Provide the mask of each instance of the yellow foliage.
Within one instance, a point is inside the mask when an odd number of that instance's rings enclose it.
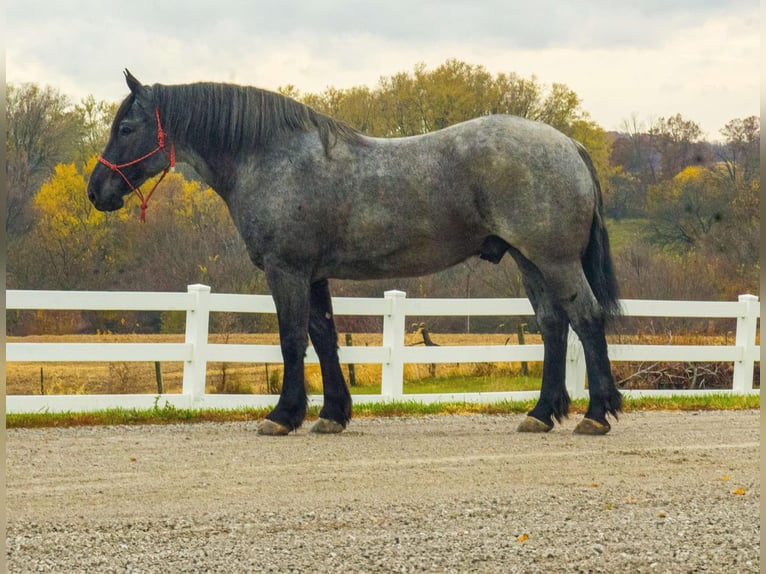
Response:
[[[69,238],[85,225],[98,225],[102,223],[104,215],[93,208],[87,198],[86,191],[86,182],[83,176],[77,170],[74,164],[60,164],[55,167],[54,175],[42,185],[34,200],[35,207],[38,211],[43,222],[43,226],[62,238]]]
[[[59,164],[55,167],[53,176],[44,183],[34,198],[33,204],[39,215],[38,229],[45,235],[67,240],[74,240],[85,237],[91,242],[97,241],[103,234],[107,216],[93,207],[87,197],[87,177],[92,171],[96,161],[95,157],[87,162],[81,173],[74,164]],[[112,217],[125,219],[128,214],[123,212]]]
[[[688,166],[676,175],[673,179],[679,184],[683,185],[700,182],[706,177],[708,170],[701,166]]]
[[[211,189],[198,181],[188,181],[179,173],[170,173],[165,179],[152,197],[149,219],[153,219],[161,214],[166,215],[176,223],[181,223],[196,228],[206,225],[229,224],[227,208],[218,195]],[[145,184],[146,189],[150,189],[154,182],[150,181]]]

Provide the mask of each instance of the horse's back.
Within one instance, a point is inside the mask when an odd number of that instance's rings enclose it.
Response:
[[[564,258],[582,251],[588,239],[588,232],[596,204],[596,197],[592,175],[581,156],[575,141],[547,124],[509,115],[492,115],[470,120],[426,135],[400,140],[373,140],[383,148],[399,148],[396,153],[400,166],[415,166],[439,187],[437,193],[431,193],[436,202],[430,209],[444,217],[446,210],[465,221],[469,221],[478,234],[496,235],[523,252],[531,255],[535,252],[560,253]]]

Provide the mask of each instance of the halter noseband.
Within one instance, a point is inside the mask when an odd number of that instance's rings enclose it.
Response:
[[[156,107],[155,112],[157,123],[157,134],[158,144],[156,148],[144,155],[132,161],[120,164],[113,164],[100,155],[98,161],[121,176],[133,193],[137,195],[141,202],[140,206],[141,210],[140,219],[144,223],[149,200],[157,187],[167,174],[175,165],[175,153],[174,144],[170,143],[170,151],[166,147],[166,132],[162,129],[158,107]],[[160,151],[164,153],[169,163],[158,180],[154,185],[148,194],[144,197],[139,187],[135,187],[123,172],[122,168],[137,164],[147,159]]]

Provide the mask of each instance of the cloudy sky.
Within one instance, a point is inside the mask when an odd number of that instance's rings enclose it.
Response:
[[[127,67],[144,83],[182,83],[201,80],[237,82],[272,89],[291,83],[304,92],[319,92],[329,86],[347,88],[357,85],[376,86],[380,77],[411,70],[420,61],[432,69],[450,58],[485,66],[491,73],[512,72],[546,83],[565,83],[582,98],[582,107],[605,129],[617,129],[634,116],[641,122],[678,113],[698,123],[712,140],[728,120],[760,114],[760,8],[757,0],[376,0],[215,0],[201,3],[175,0],[67,0],[8,0],[6,7],[6,80],[11,83],[32,82],[52,86],[76,101],[90,93],[99,100],[118,101],[127,93],[121,70]]]

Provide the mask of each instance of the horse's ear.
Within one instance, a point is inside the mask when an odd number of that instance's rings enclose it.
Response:
[[[142,85],[126,68],[124,72],[127,84],[132,94],[136,95],[138,91],[142,88]]]

